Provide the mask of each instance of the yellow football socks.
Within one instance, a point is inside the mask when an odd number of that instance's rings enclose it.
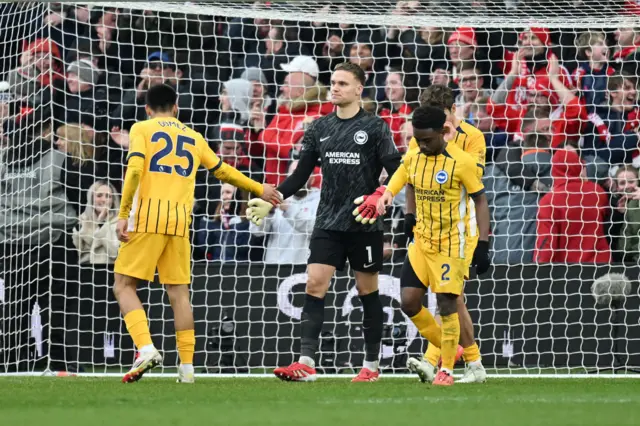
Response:
[[[437,366],[438,363],[440,359],[441,353],[441,349],[432,344],[429,344],[427,350],[422,358],[433,366]]]
[[[195,347],[195,333],[193,329],[189,330],[176,331],[176,335],[177,347],[181,364],[193,364],[193,360]]]
[[[146,316],[145,311],[141,309],[137,309],[130,312],[124,316],[126,327],[135,344],[138,349],[148,345],[153,345]]]
[[[441,316],[442,322],[441,356],[442,360],[442,368],[451,371],[453,371],[460,334],[460,330],[459,317],[457,313],[445,316]]]
[[[464,361],[467,363],[477,361],[481,359],[481,357],[478,345],[474,342],[470,347],[464,348],[463,357]]]
[[[433,316],[428,309],[423,306],[419,313],[410,318],[417,328],[422,336],[428,340],[431,344],[430,347],[434,345],[440,348],[442,334],[441,329]]]

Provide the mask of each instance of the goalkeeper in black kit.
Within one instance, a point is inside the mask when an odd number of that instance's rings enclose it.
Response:
[[[335,270],[342,270],[347,260],[355,273],[357,290],[363,307],[363,329],[365,344],[365,364],[353,382],[371,382],[379,379],[378,366],[382,336],[383,310],[378,291],[378,274],[383,264],[383,238],[382,221],[377,221],[377,201],[385,192],[385,186],[379,187],[379,178],[383,167],[391,177],[400,164],[400,155],[395,146],[390,129],[382,119],[366,112],[361,107],[361,96],[365,79],[364,71],[355,64],[344,63],[337,66],[331,78],[332,103],[337,107],[336,111],[311,123],[304,136],[298,167],[278,188],[285,199],[296,193],[304,185],[320,158],[323,177],[320,202],[311,239],[305,299],[301,319],[300,359],[287,367],[277,368],[273,374],[285,381],[314,381],[316,377],[315,360],[324,318],[325,297]],[[248,218],[258,225],[270,211],[273,205],[259,199],[249,201]]]

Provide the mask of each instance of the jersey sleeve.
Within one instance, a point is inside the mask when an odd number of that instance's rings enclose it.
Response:
[[[478,164],[485,166],[486,162],[486,144],[484,134],[479,132],[475,133],[470,137],[468,146],[466,152],[472,155]]]
[[[382,159],[387,157],[394,156],[398,155],[398,151],[393,138],[393,135],[390,128],[387,123],[380,119],[380,125],[378,129],[377,147],[378,153],[377,151],[378,158]]]
[[[404,187],[407,183],[412,184],[414,183],[410,181],[409,174],[409,165],[411,162],[411,154],[407,153],[403,158],[400,165],[395,172],[387,185],[387,190],[391,192],[394,196],[398,194]]]
[[[213,151],[201,135],[198,140],[200,147],[199,151],[200,153],[200,160],[202,165],[211,172],[214,172],[219,169],[222,165],[222,161]]]
[[[472,158],[465,158],[460,171],[460,180],[467,190],[469,196],[481,195],[484,191],[484,186],[481,179],[483,167],[483,165],[474,162]]]
[[[140,157],[144,159],[146,155],[146,143],[144,135],[141,128],[138,124],[134,124],[130,129],[129,138],[129,152],[127,156],[127,163],[131,157]]]
[[[316,132],[317,121],[312,121],[309,125],[304,135],[301,145],[301,152],[308,154],[314,155],[316,157],[320,156],[317,143],[317,130]]]

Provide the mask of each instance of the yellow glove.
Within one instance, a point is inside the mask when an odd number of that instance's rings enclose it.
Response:
[[[247,218],[256,225],[260,226],[263,222],[263,220],[270,212],[273,207],[271,203],[263,200],[259,198],[255,198],[248,201],[248,207],[246,211]]]

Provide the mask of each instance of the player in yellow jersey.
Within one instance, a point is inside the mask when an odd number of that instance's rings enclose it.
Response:
[[[472,257],[472,263],[480,272],[489,268],[488,250],[489,212],[487,200],[481,180],[480,166],[473,157],[454,144],[445,141],[444,136],[449,131],[444,127],[446,116],[442,109],[422,105],[414,111],[412,122],[418,147],[408,151],[403,160],[403,166],[396,171],[378,205],[379,213],[383,212],[406,182],[414,189],[417,220],[412,241],[401,274],[401,303],[403,311],[414,323],[422,335],[441,350],[442,367],[433,380],[434,385],[453,385],[452,375],[460,333],[457,298],[462,294],[465,278],[468,273],[466,254],[468,249],[466,216],[469,196],[475,201],[479,234],[479,241]],[[442,328],[422,303],[427,287],[435,294],[442,321]]]
[[[261,184],[246,177],[234,168],[222,162],[214,153],[200,134],[177,120],[177,94],[170,85],[158,85],[150,88],[146,96],[146,110],[150,119],[136,124],[130,129],[130,143],[120,211],[116,231],[121,243],[115,265],[115,281],[114,292],[129,332],[138,350],[138,355],[132,367],[123,378],[124,383],[138,381],[145,372],[162,362],[162,356],[152,342],[145,312],[136,292],[138,280],[153,281],[157,267],[160,282],[164,284],[173,310],[180,364],[178,382],[190,383],[194,382],[193,359],[195,345],[194,324],[189,295],[191,253],[189,235],[190,220],[194,197],[196,171],[202,165],[211,171],[218,179],[253,193],[267,201],[277,204],[282,200],[273,186]]]
[[[443,109],[447,116],[446,125],[450,130],[446,137],[449,142],[456,145],[473,156],[482,167],[479,172],[483,171],[485,163],[486,145],[483,133],[472,125],[457,118],[453,92],[449,87],[441,85],[433,85],[423,91],[420,99],[421,105],[427,105]],[[460,344],[463,349],[462,354],[467,366],[464,376],[458,383],[484,382],[486,378],[486,372],[482,364],[479,348],[474,338],[473,322],[464,302],[464,295],[458,298],[458,308],[461,330]],[[414,358],[409,358],[407,366],[410,370],[417,373],[422,381],[431,381],[435,375],[441,351],[435,346],[430,344],[422,359]],[[478,234],[474,203],[470,198],[469,206],[465,220],[467,232],[467,252],[465,256],[469,267],[478,239]],[[405,233],[411,238],[415,221],[415,207],[413,189],[408,185],[406,194],[407,206],[407,214],[405,220]],[[416,140],[412,137],[409,149],[418,147]]]

